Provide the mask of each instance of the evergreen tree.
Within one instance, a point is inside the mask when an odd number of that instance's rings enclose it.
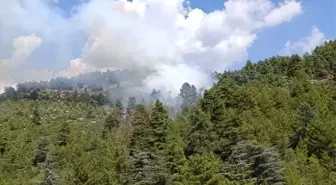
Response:
[[[185,165],[181,167],[181,172],[178,176],[177,178],[179,183],[184,185],[211,184],[217,184],[222,185],[226,184],[226,181],[224,177],[220,177],[221,175],[219,174],[221,166],[221,162],[220,159],[210,155],[201,155],[198,154],[191,156]]]
[[[150,137],[149,122],[150,121],[149,116],[143,104],[140,104],[136,106],[131,124],[132,124],[134,129],[133,134],[131,140],[130,148],[131,150],[131,154],[135,152],[144,151],[148,149],[149,145],[148,141],[148,137]]]
[[[6,150],[4,142],[2,141],[0,141],[0,153],[2,156],[5,152],[5,148]]]
[[[119,127],[120,123],[121,123],[121,119],[119,110],[117,109],[114,110],[110,113],[108,115],[105,120],[104,125],[104,134],[108,133],[106,132],[111,132],[113,128]]]
[[[135,107],[136,109],[137,101],[135,97],[129,97],[127,108],[127,113],[130,114],[133,109],[134,111]]]
[[[78,99],[78,91],[76,90],[74,90],[72,94],[71,99],[73,101],[77,101]]]
[[[152,111],[150,125],[151,130],[152,128],[152,134],[151,145],[158,149],[162,149],[163,145],[164,142],[165,144],[166,131],[169,119],[167,110],[165,108],[163,104],[158,100],[157,100],[154,107]]]
[[[38,108],[39,107],[38,103],[35,103],[33,107],[32,118],[32,122],[36,125],[41,125],[41,120]]]
[[[100,94],[95,94],[91,95],[91,99],[97,103],[97,104],[101,106],[106,104],[106,100],[104,95],[102,94],[104,93],[98,93]]]
[[[49,151],[49,140],[47,138],[43,137],[39,139],[37,143],[37,147],[35,157],[33,160],[33,166],[36,166],[41,163],[45,162],[46,159]]]
[[[115,108],[121,111],[123,110],[123,106],[122,101],[118,99],[115,104]]]
[[[159,90],[153,89],[150,95],[150,100],[151,104],[153,104],[158,100],[159,100],[161,96],[161,92]]]
[[[187,156],[191,155],[195,153],[202,153],[207,152],[212,149],[212,141],[213,141],[210,133],[212,126],[211,122],[210,121],[209,115],[205,113],[200,109],[197,106],[192,109],[188,118],[189,122],[190,126],[191,125],[186,152]]]
[[[163,149],[165,141],[166,133],[166,129],[168,121],[168,117],[167,112],[161,102],[157,100],[151,116],[151,120],[148,119],[148,116],[143,105],[137,105],[133,118],[132,125],[134,125],[134,131],[131,142],[132,167],[131,172],[132,180],[133,184],[146,185],[167,184],[169,180],[168,175],[168,169],[163,154]],[[147,123],[149,120],[149,124]]]
[[[228,165],[224,169],[224,173],[227,178],[232,181],[238,182],[242,184],[248,184],[252,183],[259,184],[285,184],[285,180],[284,176],[282,163],[278,152],[276,149],[263,146],[257,145],[253,143],[242,141],[237,144],[233,149],[233,151],[228,161],[229,161]]]
[[[33,100],[37,100],[39,96],[38,91],[34,89],[30,94],[29,99]]]
[[[66,121],[62,124],[58,138],[58,141],[57,142],[59,146],[65,146],[69,143],[70,137],[70,126],[68,121]]]
[[[51,154],[49,154],[46,160],[45,165],[44,172],[44,176],[42,182],[41,181],[40,185],[56,185],[58,184],[58,180],[55,175],[53,171],[53,161],[50,155]]]
[[[182,106],[186,106],[189,107],[193,105],[196,101],[198,96],[198,93],[195,86],[193,85],[188,84],[190,83],[185,82],[180,90],[180,92],[179,96],[182,101]]]
[[[83,93],[80,94],[78,98],[79,101],[84,102],[90,102],[91,96],[90,98],[90,94],[86,88],[85,88]]]
[[[140,152],[135,154],[132,158],[132,165],[133,167],[131,171],[132,177],[132,184],[139,185],[162,185],[169,184],[169,178],[166,167],[164,166],[164,162],[160,156],[150,152]]]
[[[256,178],[258,184],[262,184],[264,183],[269,184],[273,184],[277,185],[286,184],[285,182],[284,171],[283,165],[279,154],[276,148],[272,147],[267,147],[263,146],[258,148],[258,152],[256,156],[252,156],[254,157],[254,164],[252,165],[253,173],[252,171],[252,176]]]
[[[288,67],[288,73],[287,75],[292,77],[295,76],[298,71],[300,71],[301,67],[302,68],[301,64],[301,60],[300,56],[296,55],[292,55],[294,56],[291,56],[289,62],[290,60]]]
[[[5,87],[4,89],[4,93],[3,93],[5,97],[9,99],[14,98],[17,96],[17,93],[13,87]]]
[[[297,110],[298,123],[294,125],[294,134],[291,140],[290,147],[294,149],[297,147],[298,143],[306,137],[309,124],[316,118],[316,113],[314,109],[308,103],[304,102],[305,103],[301,103]]]

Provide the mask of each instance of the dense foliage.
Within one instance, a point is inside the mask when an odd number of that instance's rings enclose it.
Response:
[[[278,185],[282,184],[295,185],[336,185],[336,88],[335,84],[336,66],[336,41],[330,41],[303,56],[273,57],[254,64],[248,61],[244,69],[218,74],[218,82],[210,89],[206,90],[201,98],[195,87],[186,83],[181,89],[182,110],[175,116],[170,118],[168,108],[158,100],[160,91],[153,90],[149,104],[131,96],[126,104],[119,101],[111,102],[106,99],[106,94],[93,94],[86,90],[72,92],[68,94],[48,89],[24,92],[10,88],[1,96],[0,111],[0,184],[6,185],[29,184],[56,185],[56,184],[79,185],[109,184],[114,185],[230,185],[261,184]]]

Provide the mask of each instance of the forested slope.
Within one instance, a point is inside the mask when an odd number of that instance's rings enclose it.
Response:
[[[335,84],[336,68],[336,41],[330,41],[303,56],[273,57],[254,64],[248,61],[244,69],[218,74],[218,81],[212,88],[205,91],[202,98],[196,101],[198,95],[192,86],[185,84],[180,95],[183,100],[183,108],[174,119],[169,117],[167,108],[158,100],[151,103],[136,103],[142,101],[130,98],[126,107],[119,101],[114,102],[94,101],[88,96],[77,94],[64,98],[55,95],[49,98],[51,94],[48,90],[32,91],[28,94],[7,89],[1,100],[0,109],[0,184],[8,185],[25,184],[35,184],[52,185],[56,184],[77,185],[112,184],[119,185],[170,185],[243,185],[247,184],[336,185],[336,88]],[[191,90],[186,93],[183,89]]]

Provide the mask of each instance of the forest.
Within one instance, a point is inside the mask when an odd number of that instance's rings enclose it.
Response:
[[[248,60],[241,70],[216,72],[217,82],[210,88],[201,93],[191,84],[186,83],[182,85],[179,97],[181,103],[176,107],[167,106],[160,98],[160,91],[153,89],[149,101],[130,97],[125,100],[107,98],[115,91],[108,92],[106,86],[120,83],[120,79],[127,79],[127,73],[119,72],[92,73],[95,77],[86,77],[92,80],[99,79],[104,85],[98,85],[93,82],[86,82],[85,75],[70,79],[56,79],[46,82],[22,83],[16,88],[8,87],[0,98],[0,185],[178,185],[331,185],[336,185],[336,40],[331,40],[303,55],[277,56],[254,63]],[[107,75],[115,75],[108,79]]]

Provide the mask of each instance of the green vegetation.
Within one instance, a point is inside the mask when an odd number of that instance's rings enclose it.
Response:
[[[295,185],[336,185],[336,82],[336,41],[330,41],[303,56],[273,57],[254,64],[248,61],[244,69],[218,74],[218,81],[212,88],[205,91],[200,99],[195,87],[186,83],[182,86],[180,96],[183,108],[175,117],[169,117],[169,110],[158,99],[160,92],[153,89],[150,104],[145,104],[131,96],[125,107],[120,101],[108,102],[104,93],[90,94],[87,90],[67,92],[47,89],[26,91],[7,88],[0,101],[0,184],[7,185],[31,184],[54,185],[175,185],[278,185],[282,184]]]

